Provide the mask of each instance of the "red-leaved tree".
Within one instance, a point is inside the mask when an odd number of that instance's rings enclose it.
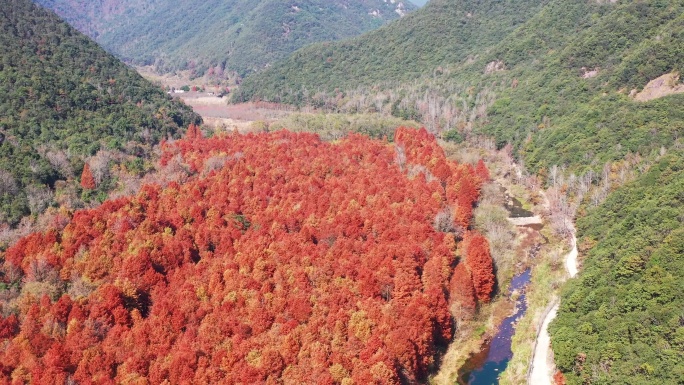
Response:
[[[493,269],[493,261],[490,254],[489,244],[486,238],[478,232],[473,231],[467,233],[464,239],[465,259],[466,265],[472,274],[473,283],[478,300],[486,303],[490,301],[495,284],[495,277]]]
[[[454,330],[448,307],[458,303],[467,313],[475,311],[477,299],[488,302],[494,283],[487,242],[478,233],[466,233],[461,260],[453,270],[460,235],[467,229],[482,180],[473,167],[449,161],[433,136],[424,130],[398,129],[396,137],[406,152],[405,164],[397,164],[397,150],[388,143],[353,134],[334,143],[323,142],[314,134],[283,131],[245,135],[227,133],[204,139],[196,125],[190,126],[186,138],[162,146],[161,164],[174,162],[191,171],[183,181],[142,186],[137,195],[107,201],[95,208],[76,212],[66,227],[29,235],[5,251],[3,271],[16,272],[0,276],[3,284],[31,285],[42,294],[25,296],[12,309],[18,314],[0,319],[0,382],[63,383],[72,380],[81,383],[163,382],[186,383],[423,383]],[[84,189],[96,187],[87,164],[81,179]],[[433,222],[440,212],[446,213],[447,225],[437,227]]]
[[[81,176],[81,183],[80,183],[82,188],[89,190],[95,189],[96,185],[91,169],[88,163],[85,163]]]

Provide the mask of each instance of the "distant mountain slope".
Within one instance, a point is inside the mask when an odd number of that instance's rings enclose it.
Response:
[[[178,136],[180,128],[200,119],[188,107],[173,101],[160,89],[155,87],[56,16],[26,0],[0,0],[0,222],[17,223],[21,217],[30,213],[37,214],[54,203],[52,199],[57,181],[77,177],[83,165],[83,159],[102,149],[125,151],[128,142],[150,145],[168,137]],[[144,155],[144,147],[140,147],[140,155]]]
[[[406,1],[366,0],[259,0],[229,0],[187,1],[153,0],[142,2],[131,0],[98,0],[94,1],[72,0],[37,0],[36,2],[54,10],[72,24],[91,36],[111,52],[131,63],[156,66],[158,70],[167,72],[178,69],[194,69],[199,75],[212,68],[219,71],[235,71],[243,75],[262,69],[274,61],[282,58],[296,49],[315,42],[347,38],[378,27],[416,8],[416,6]]]
[[[266,71],[245,81],[237,98],[243,100],[256,98],[271,99],[281,99],[287,102],[297,101],[303,91],[347,89],[390,81],[412,81],[426,74],[430,74],[439,67],[455,66],[469,58],[482,54],[535,14],[547,0],[502,1],[490,0],[476,1],[432,0],[423,8],[394,23],[356,38],[341,42],[317,44],[301,49]]]

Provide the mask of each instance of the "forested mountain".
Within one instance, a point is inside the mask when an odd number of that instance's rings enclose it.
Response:
[[[476,2],[443,0],[430,2],[423,8],[395,23],[348,41],[315,45],[298,51],[272,68],[245,81],[234,96],[236,101],[256,99],[317,106],[344,111],[376,111],[423,119],[436,132],[458,130],[461,135],[483,133],[496,136],[499,145],[511,143],[521,150],[527,163],[535,170],[563,164],[577,169],[598,168],[631,153],[649,154],[671,144],[684,130],[683,97],[671,94],[682,91],[678,74],[683,69],[684,5],[679,1],[651,1],[591,2],[582,1]],[[653,79],[655,90],[642,92]]]
[[[684,69],[684,2],[667,0],[621,1],[556,0],[532,2],[434,1],[398,22],[348,41],[316,45],[297,51],[286,60],[245,81],[235,100],[261,99],[313,106],[338,111],[373,111],[419,119],[448,139],[460,140],[486,135],[495,138],[498,148],[511,144],[522,164],[560,195],[569,212],[578,209],[584,273],[564,291],[558,319],[551,330],[559,366],[569,383],[680,383],[683,360],[681,294],[673,285],[684,280],[682,249],[678,241],[684,210],[681,200],[681,138],[684,134],[684,87],[678,78]],[[422,52],[422,44],[400,45],[392,37],[419,37],[431,50]],[[489,16],[505,15],[501,25],[480,30]],[[487,6],[490,12],[477,12]]]
[[[578,221],[581,249],[587,255],[584,269],[579,279],[571,282],[565,289],[559,315],[551,330],[556,363],[572,383],[679,384],[684,377],[684,294],[682,288],[684,269],[684,154],[680,149],[663,156],[640,178],[613,193],[605,203]]]
[[[167,72],[179,69],[192,69],[199,76],[210,70],[212,74],[235,71],[242,76],[264,68],[298,48],[316,42],[347,38],[378,27],[407,13],[417,7],[407,1],[363,0],[307,0],[303,1],[261,0],[228,0],[190,1],[150,0],[141,2],[136,0],[98,0],[94,1],[62,0],[35,0],[40,4],[52,9],[82,31],[91,36],[108,50],[129,63],[140,65],[154,65],[158,72]]]
[[[15,224],[28,213],[38,214],[54,203],[56,183],[60,180],[73,180],[79,176],[87,157],[94,155],[100,150],[128,151],[144,156],[149,146],[169,137],[177,136],[185,124],[199,121],[199,117],[187,107],[170,99],[162,90],[152,85],[55,15],[26,0],[1,0],[0,8],[0,222]]]
[[[218,383],[241,384],[270,383],[381,384],[424,383],[455,330],[450,308],[469,313],[490,300],[494,287],[493,263],[486,238],[469,228],[473,207],[488,176],[487,168],[448,161],[433,136],[424,130],[397,129],[394,144],[354,134],[335,143],[323,142],[314,134],[282,131],[250,135],[224,134],[205,140],[192,125],[185,139],[163,146],[162,166],[186,171],[186,179],[163,186],[147,184],[137,195],[109,201],[95,209],[78,211],[65,228],[29,235],[7,250],[2,264],[0,310],[0,380],[39,383]]]
[[[243,83],[236,100],[259,98],[269,100],[281,100],[289,103],[300,102],[303,94],[312,95],[317,91],[350,90],[360,86],[370,86],[389,81],[411,82],[442,67],[452,66],[472,59],[500,41],[536,13],[547,0],[499,1],[495,0],[473,1],[433,0],[419,10],[389,25],[356,38],[340,42],[328,42],[309,46],[296,52],[257,76],[253,76]]]

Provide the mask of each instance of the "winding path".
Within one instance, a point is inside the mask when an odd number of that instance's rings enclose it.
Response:
[[[548,327],[551,321],[556,317],[559,305],[559,303],[556,299],[555,303],[548,312],[543,321],[535,343],[531,372],[528,380],[528,384],[533,385],[552,385],[555,366],[550,356],[551,351],[550,342],[550,336],[548,332]],[[577,247],[577,240],[575,234],[575,228],[571,224],[571,231],[572,237],[571,242],[572,248],[565,258],[565,266],[571,279],[578,273],[577,263],[578,252]]]
[[[571,240],[572,250],[567,254],[565,264],[567,270],[570,278],[574,278],[578,274],[577,260],[578,254],[576,234],[575,230],[574,225],[571,225],[571,230],[572,238]]]

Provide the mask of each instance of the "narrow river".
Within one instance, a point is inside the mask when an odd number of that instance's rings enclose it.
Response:
[[[485,342],[478,353],[471,355],[464,365],[459,369],[458,378],[458,385],[483,385],[498,384],[498,378],[506,368],[513,355],[511,348],[512,338],[515,332],[515,323],[526,313],[527,305],[525,291],[530,281],[532,271],[528,269],[512,278],[507,297],[512,298],[516,296],[513,314],[504,319],[493,338]],[[539,232],[543,226],[541,218],[524,209],[518,200],[509,196],[502,186],[502,192],[505,196],[506,208],[509,213],[509,220],[516,226],[530,227]]]
[[[525,290],[530,280],[531,275],[530,268],[512,278],[508,296],[511,297],[514,293],[518,296],[515,303],[515,308],[512,315],[504,319],[498,330],[497,334],[483,345],[479,353],[471,356],[466,363],[459,371],[458,383],[463,384],[480,385],[497,384],[499,375],[505,370],[513,354],[511,350],[511,340],[515,330],[515,325],[519,318],[523,316],[527,309]]]

